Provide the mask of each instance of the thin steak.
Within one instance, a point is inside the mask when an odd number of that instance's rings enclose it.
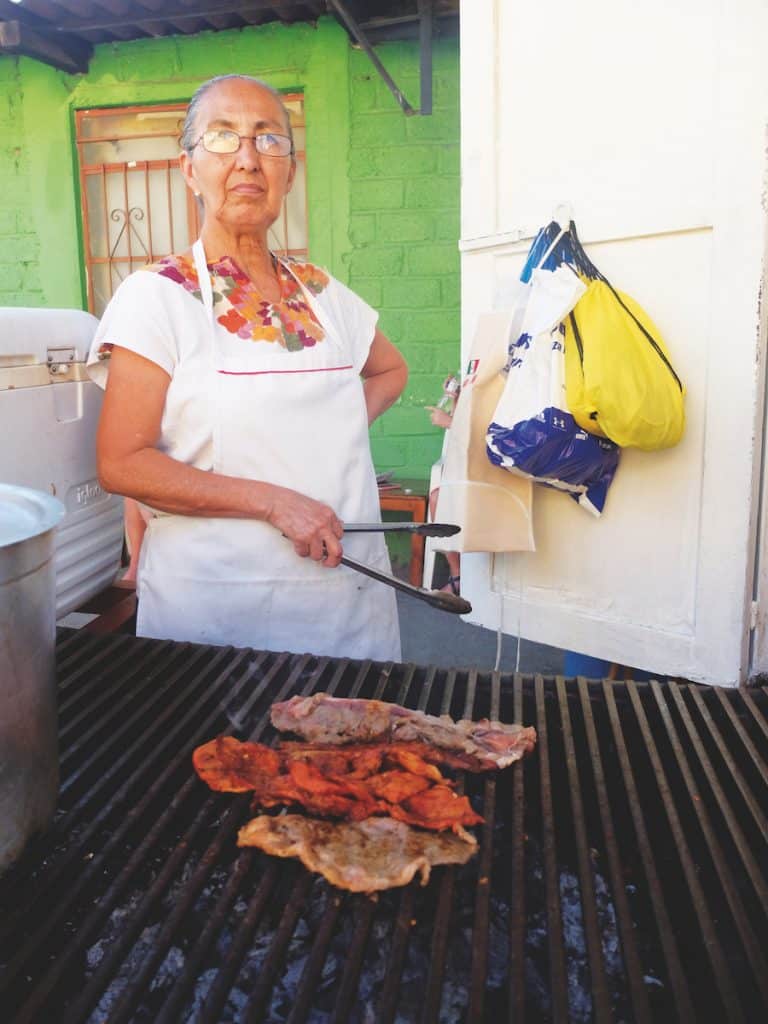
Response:
[[[426,885],[432,866],[465,863],[476,853],[477,841],[465,831],[462,835],[423,832],[389,818],[373,818],[353,823],[337,823],[312,819],[293,814],[285,814],[275,817],[264,815],[252,819],[238,833],[238,846],[254,846],[273,856],[299,858],[309,870],[320,873],[334,886],[355,892],[370,893],[408,884],[418,872],[422,885]]]
[[[322,692],[309,697],[297,696],[272,706],[271,719],[273,726],[280,731],[294,733],[312,744],[338,744],[378,742],[393,743],[422,742],[462,755],[466,767],[473,772],[505,768],[531,751],[537,741],[534,728],[486,720],[456,722],[446,715],[437,717],[386,702],[362,699],[334,698]]]

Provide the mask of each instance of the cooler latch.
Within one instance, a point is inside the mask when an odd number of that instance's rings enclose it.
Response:
[[[76,347],[72,346],[61,346],[47,348],[47,366],[51,383],[64,381],[71,382],[89,379],[82,362],[78,360]]]

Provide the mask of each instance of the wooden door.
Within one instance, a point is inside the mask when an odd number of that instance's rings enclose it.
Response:
[[[531,238],[561,204],[569,204],[592,259],[614,284],[635,297],[659,325],[687,391],[687,430],[682,444],[666,452],[625,451],[602,518],[594,519],[563,494],[536,488],[534,513],[536,554],[464,557],[462,590],[475,606],[474,621],[537,641],[661,673],[731,685],[761,666],[750,657],[763,417],[765,333],[760,301],[766,233],[764,198],[768,68],[759,40],[768,38],[768,9],[758,0],[725,6],[712,0],[652,0],[640,6],[609,0],[577,5],[561,0],[538,6],[517,0],[465,0],[461,24],[463,341],[465,358],[479,312],[504,307],[505,281],[518,274]]]

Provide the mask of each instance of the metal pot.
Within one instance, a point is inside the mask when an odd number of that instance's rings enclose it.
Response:
[[[55,580],[53,562],[55,528],[66,512],[62,504],[48,495],[25,488],[0,484],[0,874],[19,856],[31,835],[48,826],[56,807],[59,779],[56,691],[54,657],[55,631]]]

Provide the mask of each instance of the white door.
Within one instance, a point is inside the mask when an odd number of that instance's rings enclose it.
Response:
[[[679,447],[659,454],[625,451],[602,518],[594,519],[566,496],[536,487],[534,514],[536,554],[463,557],[462,588],[474,606],[472,621],[527,638],[665,674],[731,685],[768,663],[768,641],[750,636],[755,567],[765,345],[760,300],[766,237],[765,186],[768,107],[768,6],[761,0],[724,4],[710,0],[595,0],[533,4],[515,0],[464,0],[461,19],[462,153],[462,273],[464,357],[480,312],[503,306],[503,279],[518,273],[532,236],[561,203],[569,203],[589,254],[612,282],[640,302],[659,326],[687,389],[687,432]]]

